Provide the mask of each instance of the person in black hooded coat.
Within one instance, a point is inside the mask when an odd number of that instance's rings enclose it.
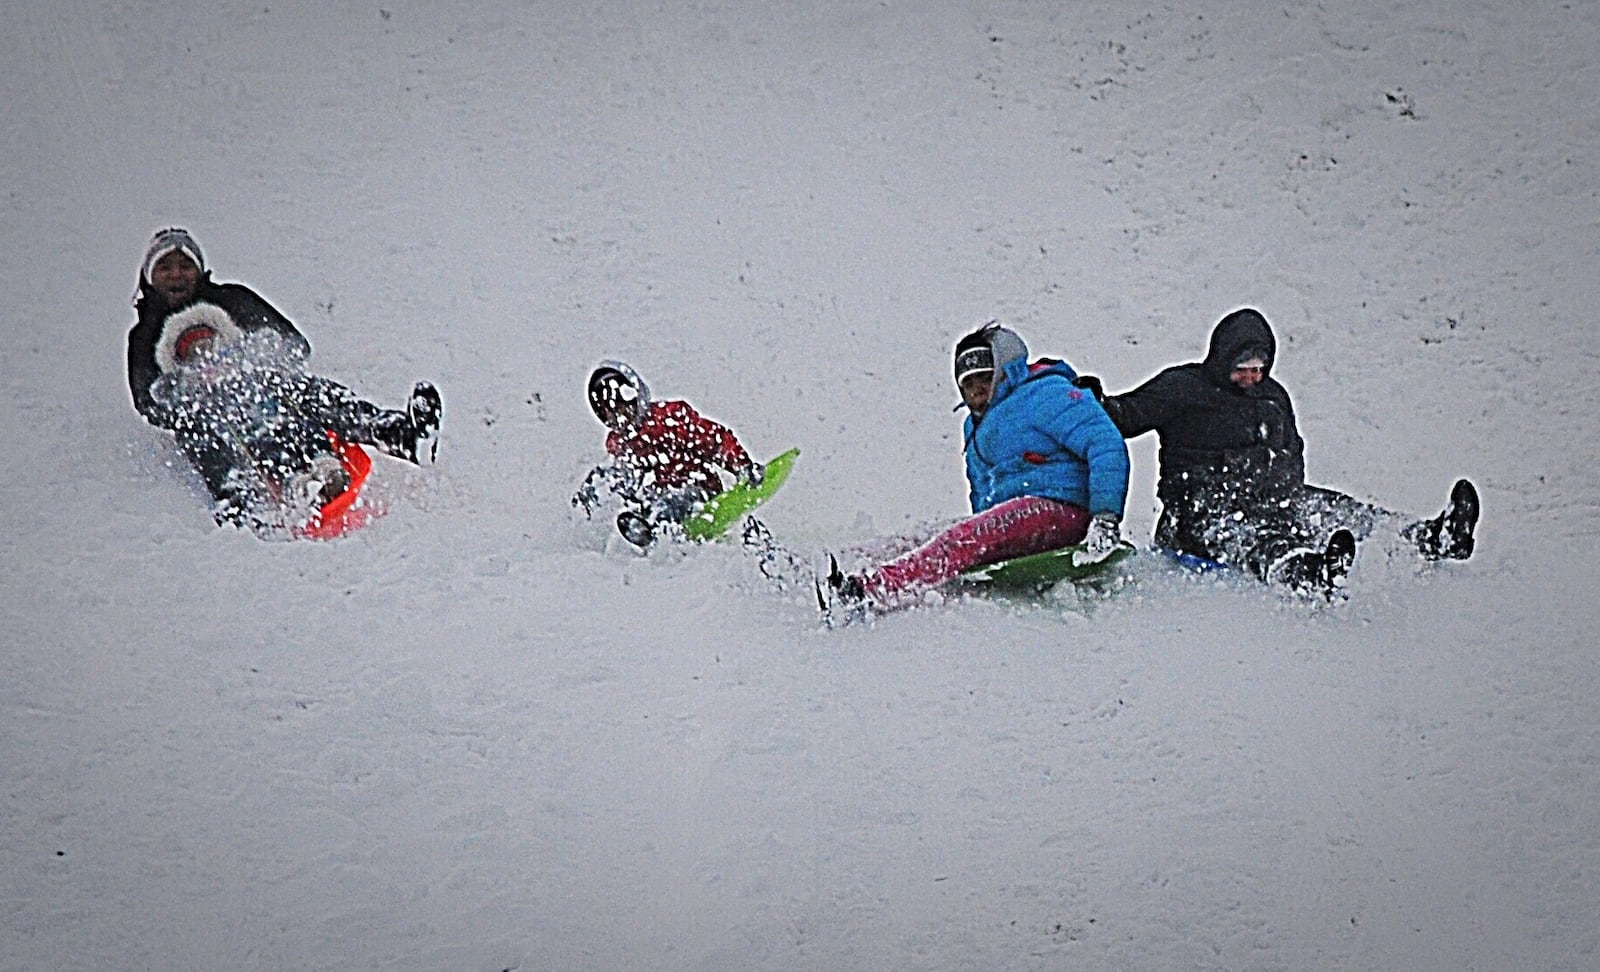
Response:
[[[308,340],[282,313],[244,284],[214,282],[196,240],[183,228],[169,227],[154,234],[141,265],[136,304],[138,319],[127,337],[128,382],[136,410],[152,424],[174,433],[180,448],[202,476],[214,501],[213,514],[219,523],[247,523],[251,501],[241,493],[237,472],[243,461],[236,447],[202,411],[231,411],[227,403],[183,395],[191,346],[250,345],[257,358],[265,347],[283,367],[275,392],[292,399],[296,409],[348,441],[372,444],[388,454],[414,462],[431,459],[440,411],[437,391],[427,382],[417,383],[406,411],[382,409],[361,399],[342,384],[300,371],[311,350]]]
[[[135,304],[138,319],[128,336],[128,379],[135,407],[152,424],[171,430],[170,417],[154,398],[153,387],[170,365],[164,366],[158,354],[169,319],[197,305],[208,304],[220,308],[245,336],[268,330],[281,336],[288,355],[303,362],[312,352],[308,340],[284,315],[249,287],[238,283],[215,283],[197,243],[187,231],[173,226],[154,234],[142,264]]]
[[[1261,312],[1246,307],[1226,315],[1214,328],[1204,360],[1167,368],[1129,393],[1101,396],[1106,411],[1126,438],[1154,431],[1159,436],[1157,496],[1162,506],[1155,533],[1155,545],[1174,552],[1247,569],[1258,578],[1323,589],[1339,586],[1354,554],[1354,539],[1368,537],[1378,524],[1398,515],[1338,491],[1305,483],[1304,448],[1290,394],[1271,374],[1277,349],[1273,331]],[[1471,482],[1457,482],[1448,507],[1438,518],[1408,525],[1401,531],[1427,559],[1463,559],[1471,554],[1479,504]],[[1080,381],[1100,394],[1099,381],[1089,377]]]

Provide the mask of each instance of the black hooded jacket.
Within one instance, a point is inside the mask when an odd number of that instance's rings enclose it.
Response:
[[[202,277],[194,297],[185,304],[173,306],[141,276],[139,297],[136,304],[139,319],[128,335],[128,379],[135,407],[149,422],[164,426],[163,413],[152,393],[152,386],[162,374],[157,352],[165,323],[173,315],[201,303],[213,304],[222,309],[246,334],[268,328],[282,335],[290,347],[303,357],[310,355],[310,343],[287,318],[258,294],[242,284],[213,282],[208,271]]]
[[[1239,508],[1287,497],[1305,484],[1303,445],[1287,390],[1270,376],[1277,344],[1266,318],[1251,308],[1228,314],[1215,326],[1204,361],[1169,367],[1134,390],[1104,399],[1104,408],[1125,438],[1155,430],[1159,435],[1157,496],[1170,505],[1202,489],[1231,496]],[[1251,350],[1261,352],[1268,371],[1252,389],[1242,389],[1229,380],[1234,365]]]

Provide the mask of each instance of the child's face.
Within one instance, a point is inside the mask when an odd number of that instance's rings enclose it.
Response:
[[[607,427],[620,430],[634,424],[637,416],[636,407],[637,394],[630,386],[612,385],[591,393],[591,405],[596,415]]]
[[[604,425],[610,428],[619,429],[627,424],[627,413],[617,401],[602,401],[595,404],[595,412]]]
[[[992,397],[994,383],[995,371],[972,373],[963,378],[959,385],[964,403],[973,413],[981,413],[988,405]]]
[[[183,358],[185,363],[189,363],[201,358],[214,355],[218,347],[217,337],[213,335],[194,340],[190,343]]]

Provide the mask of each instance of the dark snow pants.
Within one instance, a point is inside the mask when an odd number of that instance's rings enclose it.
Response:
[[[1238,491],[1213,486],[1193,488],[1187,494],[1165,498],[1156,528],[1156,546],[1247,570],[1259,579],[1266,580],[1273,564],[1289,553],[1303,549],[1323,550],[1332,531],[1348,528],[1358,540],[1369,536],[1378,522],[1392,513],[1329,488],[1306,485],[1282,496],[1267,499],[1242,497]]]

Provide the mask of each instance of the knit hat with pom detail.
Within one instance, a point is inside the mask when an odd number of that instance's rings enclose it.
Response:
[[[187,230],[179,227],[170,227],[158,231],[153,237],[147,249],[141,270],[142,279],[150,281],[154,266],[162,257],[172,252],[181,252],[193,263],[199,272],[204,273],[206,269],[203,254],[198,244]]]

